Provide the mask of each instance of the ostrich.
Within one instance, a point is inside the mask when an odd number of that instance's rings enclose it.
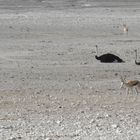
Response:
[[[136,65],[140,65],[140,62],[137,62],[137,50],[135,50],[135,63]]]
[[[124,62],[122,59],[115,55],[110,53],[107,53],[100,56],[98,56],[98,47],[96,44],[96,53],[95,58],[98,60],[100,60],[100,62],[105,63],[114,63],[115,62],[120,63]]]

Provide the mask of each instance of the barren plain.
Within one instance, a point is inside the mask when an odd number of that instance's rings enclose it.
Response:
[[[134,50],[138,49],[138,56],[140,56],[140,2],[107,2],[79,0],[72,0],[68,1],[46,0],[17,0],[13,1],[7,0],[1,0],[0,5],[0,94],[0,140],[91,140],[140,140],[140,95],[136,96],[133,92],[126,97],[125,89],[120,89],[120,76],[126,76],[126,79],[135,79],[140,80],[140,66],[135,65],[135,55]],[[99,55],[110,52],[117,55],[123,59],[126,63],[101,63],[95,59],[96,52],[95,45],[99,45]],[[128,34],[123,32],[123,24],[128,25]]]

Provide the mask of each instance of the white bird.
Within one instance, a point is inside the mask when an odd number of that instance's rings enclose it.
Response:
[[[128,28],[126,24],[123,24],[123,32],[128,34]]]

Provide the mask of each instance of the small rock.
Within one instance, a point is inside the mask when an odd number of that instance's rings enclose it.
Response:
[[[60,125],[62,121],[58,120],[55,122]]]
[[[122,134],[122,130],[121,130],[117,128],[116,131],[116,133],[120,134],[121,132]]]
[[[84,111],[81,111],[81,113],[84,113]]]
[[[84,62],[83,64],[88,64],[88,62]]]
[[[75,103],[71,102],[71,106],[74,106],[74,104]]]
[[[59,108],[62,108],[62,106],[59,106]]]
[[[16,138],[12,138],[9,140],[16,140]]]
[[[105,117],[111,117],[111,115],[109,114],[105,114]]]
[[[118,125],[116,124],[112,124],[112,128],[117,129],[118,127]]]
[[[115,76],[118,76],[118,73],[115,73]]]
[[[96,122],[93,118],[90,122],[90,124],[95,123]]]
[[[47,138],[44,140],[54,140],[51,138]]]
[[[11,29],[14,27],[10,26],[8,27]]]

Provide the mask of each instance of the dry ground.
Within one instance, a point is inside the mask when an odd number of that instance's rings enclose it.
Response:
[[[55,3],[52,7],[41,3],[37,8],[35,3],[34,9],[31,0],[29,7],[24,2],[18,7],[9,3],[8,8],[6,4],[1,1],[0,18],[0,108],[0,140],[17,140],[21,139],[26,140],[91,140],[140,140],[140,94],[137,98],[135,94],[126,95],[124,89],[120,90],[120,75],[127,76],[127,79],[136,79],[140,80],[140,66],[136,66],[134,62],[135,58],[134,49],[138,49],[139,54],[140,38],[140,7],[139,3],[119,3],[116,7],[115,4],[107,5],[107,3],[85,3],[80,0],[74,8],[61,8],[67,7],[67,3]],[[122,64],[102,64],[95,59],[95,44],[99,45],[99,50],[100,54],[111,52],[119,56],[126,61]],[[128,24],[129,30],[128,35],[123,33],[122,24]]]

